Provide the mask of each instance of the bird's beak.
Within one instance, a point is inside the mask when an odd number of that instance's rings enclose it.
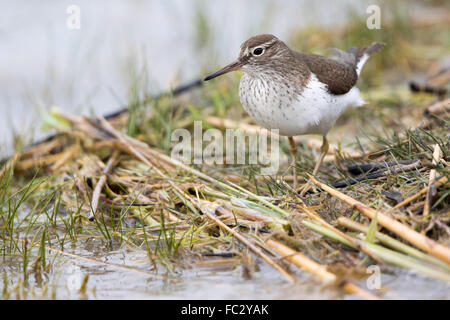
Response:
[[[214,78],[232,71],[239,70],[242,66],[243,65],[242,61],[238,60],[236,60],[236,61],[226,66],[218,71],[211,74],[207,76],[204,80],[205,81],[207,81]]]

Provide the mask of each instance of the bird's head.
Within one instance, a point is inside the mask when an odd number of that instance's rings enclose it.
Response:
[[[273,69],[277,67],[284,56],[289,54],[289,49],[283,42],[273,35],[267,34],[262,34],[250,38],[241,45],[240,53],[238,59],[220,70],[209,75],[204,80],[206,81],[235,70],[241,70],[250,74],[256,75],[267,70]]]

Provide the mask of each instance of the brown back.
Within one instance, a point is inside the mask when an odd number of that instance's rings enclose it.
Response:
[[[310,71],[314,73],[321,82],[326,84],[329,92],[335,95],[339,95],[347,93],[356,84],[358,77],[356,71],[355,65],[353,64],[338,61],[328,57],[318,55],[295,52],[298,58],[302,59],[306,64]]]

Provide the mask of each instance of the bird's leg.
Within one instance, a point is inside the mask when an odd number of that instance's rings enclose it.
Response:
[[[313,171],[312,175],[315,176],[316,176],[323,161],[323,160],[327,153],[329,148],[328,140],[327,140],[326,136],[323,136],[323,141],[320,151],[321,149],[321,153]],[[307,183],[302,189],[300,193],[301,197],[302,196],[309,190],[311,185],[311,181],[308,181]]]
[[[320,167],[329,149],[329,144],[327,139],[326,136],[323,136],[323,141],[320,151],[321,149],[321,153],[319,158],[316,164],[312,174],[314,176],[317,174]]]
[[[293,169],[293,187],[295,191],[297,187],[297,171],[296,167],[297,159],[297,154],[298,150],[297,145],[293,137],[289,137],[290,149],[291,154],[293,158],[291,164],[291,165]]]

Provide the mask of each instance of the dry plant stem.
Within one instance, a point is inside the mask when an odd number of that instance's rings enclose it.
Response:
[[[335,284],[338,280],[336,275],[326,270],[326,267],[317,263],[309,258],[303,254],[292,249],[277,241],[270,239],[269,238],[266,242],[268,246],[278,252],[287,260],[293,263],[299,267],[310,273],[314,275],[318,278],[325,284]],[[378,300],[379,298],[359,287],[346,281],[339,284],[347,293],[356,294],[365,299],[374,300]]]
[[[442,101],[439,101],[428,107],[427,107],[425,112],[429,114],[436,114],[444,112],[450,112],[450,98],[447,99]]]
[[[434,223],[435,223],[440,227],[449,235],[450,235],[450,227],[449,227],[438,219],[437,217],[433,217],[433,219]]]
[[[409,197],[403,201],[394,206],[393,209],[397,209],[402,207],[417,199],[418,198],[427,193],[428,189],[428,187],[426,187],[422,189],[417,193]],[[446,177],[440,177],[435,180],[435,186],[437,187],[441,185],[445,184],[448,182],[448,178]]]
[[[450,265],[434,257],[405,244],[389,236],[377,231],[375,235],[378,240],[384,245],[396,250],[417,258],[431,263],[439,266],[445,269],[450,272]],[[361,224],[346,217],[338,217],[338,223],[343,226],[351,230],[367,233],[369,229],[369,227]]]
[[[106,182],[107,176],[115,165],[120,152],[116,150],[114,150],[112,155],[108,161],[96,186],[95,187],[93,194],[90,208],[91,208],[90,214],[89,216],[89,220],[93,220],[98,207],[99,200],[102,188]]]
[[[390,168],[385,171],[384,170],[384,175],[395,174],[399,173],[413,170],[418,169],[421,167],[421,164],[419,160],[410,164],[400,164],[392,168]]]
[[[245,218],[249,220],[262,222],[268,225],[280,223],[282,224],[286,223],[287,224],[288,222],[284,220],[278,219],[278,220],[270,216],[262,214],[258,211],[254,209],[244,207],[240,207],[232,204],[231,202],[223,200],[216,200],[216,202],[221,203],[227,209],[232,211]]]
[[[47,154],[52,150],[58,146],[62,144],[63,139],[60,138],[62,137],[55,137],[51,140],[47,141],[40,144],[34,145],[26,148],[21,152],[23,157],[24,157],[35,156],[33,157],[41,156]]]
[[[433,255],[447,263],[450,264],[450,249],[423,235],[406,226],[382,212],[375,210],[356,200],[334,189],[310,176],[313,183],[333,196],[343,201],[352,206],[367,216],[372,219],[377,215],[377,219],[379,224],[413,244],[417,247]]]
[[[301,198],[296,196],[297,200],[301,203],[301,207],[302,209],[312,220],[317,222],[322,226],[336,233],[342,237],[357,248],[358,248],[363,252],[366,254],[373,260],[382,265],[382,261],[375,256],[369,251],[364,248],[359,246],[353,239],[338,229],[331,225],[322,218],[316,212],[312,210],[305,204]]]
[[[403,268],[414,270],[426,276],[443,282],[450,283],[450,274],[446,272],[441,269],[430,267],[430,264],[425,264],[421,261],[412,257],[406,255],[369,242],[363,242],[361,245],[365,246],[375,254],[387,262],[391,264],[396,265]]]
[[[371,251],[381,259],[391,264],[404,268],[414,270],[434,279],[450,283],[450,274],[438,269],[432,268],[428,265],[423,263],[423,261],[417,259],[390,249],[385,248],[385,247],[368,242],[369,241],[355,239],[355,241],[359,241],[359,246],[364,247]],[[303,223],[309,226],[312,230],[343,244],[352,247],[352,245],[344,239],[338,235],[314,223],[304,220]]]
[[[244,237],[241,234],[230,228],[216,217],[214,215],[209,208],[203,208],[200,204],[199,208],[208,218],[212,220],[218,225],[233,235],[237,239],[245,245],[251,250],[258,255],[281,274],[285,277],[285,279],[294,284],[295,279],[280,266],[275,262],[267,255],[260,249],[250,242]]]
[[[223,180],[229,181],[235,183],[240,183],[238,182],[245,183],[252,183],[245,177],[238,175],[227,175],[223,177]],[[260,182],[264,182],[269,179],[273,178],[275,176],[267,176],[259,175],[261,176],[256,176],[253,178]],[[295,178],[291,175],[283,175],[282,177],[285,182],[293,182]],[[303,182],[307,181],[301,176],[296,178],[299,183],[300,181]]]
[[[63,152],[57,154],[45,156],[35,159],[27,159],[22,161],[18,161],[15,167],[19,170],[27,170],[33,167],[46,166],[56,162],[63,158],[66,155],[67,151],[63,151]]]
[[[336,282],[337,278],[334,274],[327,271],[325,266],[319,264],[309,258],[302,253],[297,252],[275,240],[269,239],[266,242],[267,245],[273,249],[281,254],[283,258],[294,263],[309,273],[313,274],[324,283],[328,285]]]
[[[425,203],[423,211],[423,216],[428,216],[430,212],[431,199],[435,192],[436,188],[434,184],[435,183],[436,175],[436,169],[434,168],[430,170],[428,188],[426,194]],[[440,148],[438,144],[436,144],[434,148],[433,156],[433,160],[432,161],[433,165],[437,165],[440,161],[441,155],[442,153]]]
[[[230,268],[234,268],[236,264],[237,266],[241,260],[242,259],[235,259],[227,258],[225,259],[215,260],[203,261],[195,263],[196,268],[197,267],[217,267]]]
[[[450,80],[450,69],[448,68],[446,68],[442,70],[436,74],[427,79],[427,83],[430,85],[435,86],[445,86]],[[450,100],[448,100],[447,103],[450,107]]]
[[[60,159],[55,162],[50,168],[51,171],[55,171],[56,170],[66,163],[69,159],[73,157],[78,153],[80,149],[78,144],[76,144],[72,146],[66,151],[61,155]]]

